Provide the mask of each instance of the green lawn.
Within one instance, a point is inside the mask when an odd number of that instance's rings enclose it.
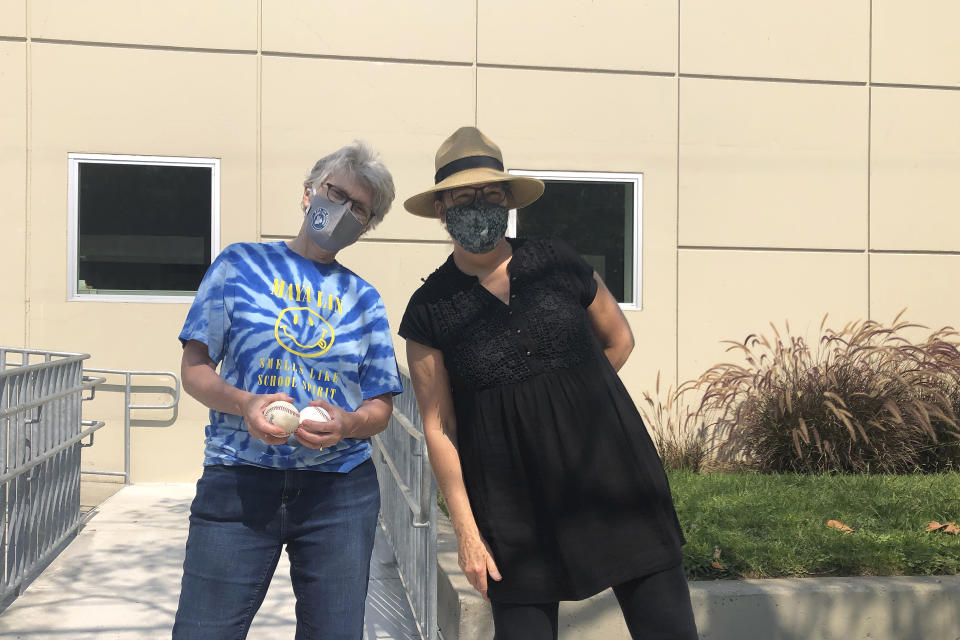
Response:
[[[920,475],[771,475],[754,473],[702,474],[687,472],[668,472],[672,493],[688,544],[684,548],[684,566],[690,579],[829,576],[960,574],[960,536],[924,531],[930,520],[960,523],[960,473]],[[854,529],[849,534],[827,527],[828,520],[837,520]],[[718,548],[720,568],[711,566]]]

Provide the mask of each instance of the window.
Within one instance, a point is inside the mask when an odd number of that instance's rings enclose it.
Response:
[[[623,308],[641,309],[641,284],[642,174],[533,171],[511,170],[511,174],[535,177],[546,183],[544,195],[530,206],[511,212],[508,235],[519,237],[550,235],[561,238],[577,251],[594,268]]]
[[[219,159],[77,154],[69,154],[69,269],[68,296],[70,300],[183,302],[191,300],[218,247],[219,191]]]

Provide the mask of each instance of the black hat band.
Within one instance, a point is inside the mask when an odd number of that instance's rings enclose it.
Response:
[[[435,184],[440,182],[451,175],[467,169],[478,168],[491,168],[503,171],[504,167],[501,161],[493,157],[487,156],[469,156],[452,161],[439,169],[435,175]]]

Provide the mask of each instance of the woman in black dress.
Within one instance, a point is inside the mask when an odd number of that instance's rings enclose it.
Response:
[[[583,599],[612,586],[633,637],[695,639],[697,635],[681,560],[683,535],[674,510],[664,470],[640,416],[617,374],[633,347],[633,335],[615,299],[589,265],[559,239],[525,240],[504,238],[508,208],[528,206],[543,193],[543,182],[504,173],[500,149],[477,129],[464,126],[446,140],[436,155],[436,186],[404,202],[408,212],[441,219],[454,241],[454,252],[411,297],[398,332],[407,340],[407,355],[434,472],[448,506],[458,541],[460,564],[474,588],[491,601],[497,640],[557,638],[558,601]]]

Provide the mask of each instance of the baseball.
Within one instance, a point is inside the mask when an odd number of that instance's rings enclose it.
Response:
[[[316,406],[308,406],[300,411],[300,423],[307,420],[319,422],[325,422],[330,420],[331,416],[323,408]]]
[[[264,415],[268,422],[281,428],[288,434],[292,434],[299,427],[300,419],[300,415],[295,405],[285,401],[276,401],[269,404],[264,411]]]

